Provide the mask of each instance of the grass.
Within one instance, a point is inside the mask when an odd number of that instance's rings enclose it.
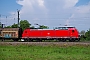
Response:
[[[67,45],[61,46],[55,45],[41,46],[37,45],[39,46],[33,45],[27,45],[21,44],[23,45],[0,45],[0,60],[90,60],[90,46],[89,45],[85,46],[78,45],[74,46],[65,46]]]

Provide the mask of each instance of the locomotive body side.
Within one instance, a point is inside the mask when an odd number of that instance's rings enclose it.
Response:
[[[32,39],[30,40],[35,39],[39,39],[37,40],[44,39],[51,39],[55,37],[55,31],[54,30],[44,29],[28,29],[24,30],[24,31],[22,35],[22,38],[25,39]]]
[[[59,38],[68,38],[69,36],[69,30],[55,30],[56,37]]]
[[[22,38],[28,40],[26,39],[31,40],[35,40],[35,39],[39,41],[40,40],[50,40],[54,39],[52,40],[56,39],[60,41],[67,41],[65,40],[73,41],[78,40],[79,42],[79,34],[76,28],[72,27],[61,27],[57,29],[28,29],[24,30],[23,35],[22,33]]]

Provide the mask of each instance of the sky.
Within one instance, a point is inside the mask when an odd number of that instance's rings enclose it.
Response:
[[[42,25],[48,26],[50,29],[54,27],[67,25],[70,26],[74,26],[80,31],[85,30],[85,31],[89,30],[90,26],[90,0],[0,0],[0,22],[6,25],[6,26],[11,25],[15,23],[17,23],[17,9],[20,10],[20,20],[28,20],[30,24],[31,22],[32,26],[35,26],[36,23]]]

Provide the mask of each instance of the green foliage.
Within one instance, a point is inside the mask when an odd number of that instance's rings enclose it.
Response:
[[[0,28],[2,28],[1,23],[0,21]]]
[[[85,41],[86,39],[85,35],[81,35],[80,38],[81,41]]]
[[[86,31],[88,32],[84,32],[84,30],[80,32],[81,36],[80,40],[81,39],[83,41],[90,41],[90,29],[88,30]]]
[[[0,21],[0,29],[2,24]]]
[[[22,44],[24,45],[0,45],[0,60],[90,60],[90,52],[89,49],[90,51],[90,46],[67,46],[69,47],[65,46],[42,46],[30,45],[26,45]]]
[[[31,24],[26,20],[21,20],[20,22],[20,26],[22,29],[23,30],[30,27]]]
[[[4,28],[13,28],[11,26],[7,26]]]
[[[20,23],[20,28],[22,28],[22,30],[23,30],[30,27],[31,24],[26,20],[21,20]],[[5,28],[18,28],[19,27],[18,24],[14,24],[10,26],[6,26]]]
[[[6,26],[5,28],[18,28],[18,24],[14,24],[10,26]]]
[[[26,20],[21,20],[20,23],[20,29],[21,27],[23,31],[25,29],[28,28],[36,28],[34,26],[30,26],[32,25]],[[14,24],[10,26],[6,26],[5,28],[18,28],[19,27],[18,24]],[[42,29],[49,29],[49,27],[44,25],[39,25],[39,28]],[[1,26],[0,25],[0,27],[1,27]]]
[[[85,33],[86,39],[86,40],[90,41],[90,29]]]
[[[2,28],[1,24],[0,27],[1,28]]]
[[[18,28],[19,27],[18,24],[14,24],[10,27],[14,28]]]
[[[32,26],[30,28],[34,29],[36,27]]]
[[[42,29],[49,29],[49,27],[48,26],[40,25],[39,28]]]
[[[85,30],[83,30],[79,33],[82,35],[85,35]]]

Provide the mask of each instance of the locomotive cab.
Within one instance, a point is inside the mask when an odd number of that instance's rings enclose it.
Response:
[[[70,31],[70,41],[80,41],[80,38],[78,30],[74,27],[71,28],[70,26],[68,30]]]
[[[57,27],[54,29],[59,29],[60,31],[63,30],[62,35],[63,33],[65,37],[63,38],[66,39],[64,38],[68,39],[70,41],[80,41],[80,38],[78,30],[74,27],[72,26],[59,26],[61,27]],[[66,33],[67,35],[65,36]],[[67,32],[65,32],[66,30]],[[68,35],[67,33],[68,32]]]

